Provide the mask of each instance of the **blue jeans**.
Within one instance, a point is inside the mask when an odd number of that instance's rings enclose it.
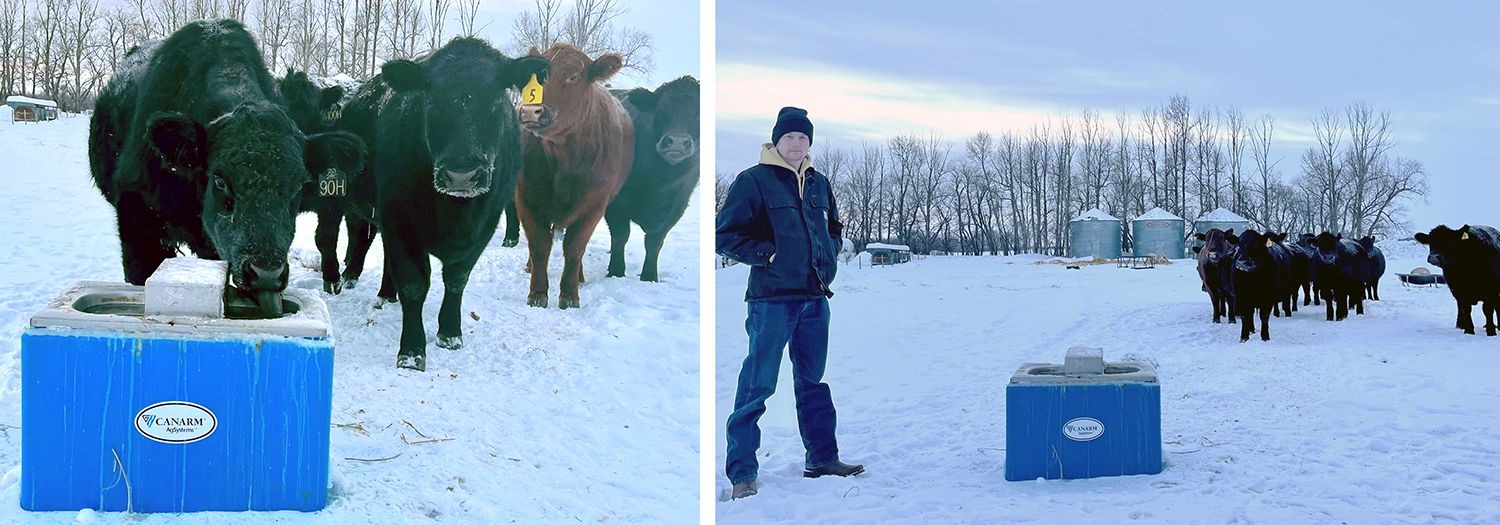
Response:
[[[816,468],[838,461],[838,451],[835,437],[836,415],[828,385],[821,382],[826,366],[830,314],[826,297],[808,300],[749,302],[746,329],[749,336],[749,352],[742,365],[734,408],[726,423],[727,447],[725,473],[733,484],[758,478],[758,464],[756,455],[761,435],[757,423],[765,410],[765,400],[775,392],[783,347],[790,347],[799,428],[806,452],[805,467]]]

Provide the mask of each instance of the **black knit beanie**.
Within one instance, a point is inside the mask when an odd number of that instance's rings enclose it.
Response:
[[[806,110],[789,106],[781,109],[778,115],[776,123],[773,128],[772,137],[772,145],[778,143],[782,135],[794,131],[801,132],[808,136],[810,144],[813,137],[813,125],[807,117]]]

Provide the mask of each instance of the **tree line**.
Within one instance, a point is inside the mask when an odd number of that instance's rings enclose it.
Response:
[[[129,50],[139,43],[165,38],[185,24],[200,19],[230,18],[242,21],[257,39],[268,68],[278,76],[289,68],[324,77],[346,74],[359,81],[374,76],[387,60],[413,57],[440,46],[454,36],[472,36],[485,27],[475,27],[480,0],[0,0],[0,10],[7,14],[0,22],[0,94],[20,94],[56,100],[62,110],[79,111],[92,107],[94,99]],[[514,55],[524,53],[533,45],[543,49],[557,42],[568,42],[593,55],[616,50],[627,58],[627,74],[648,75],[653,67],[651,36],[633,28],[616,25],[615,20],[629,9],[617,0],[535,0],[535,10],[522,13],[513,23],[510,42],[503,46]]]
[[[882,142],[865,142],[857,149],[822,148],[814,153],[815,164],[831,181],[847,237],[859,249],[871,242],[906,244],[915,252],[1068,254],[1068,222],[1096,207],[1126,222],[1157,206],[1190,221],[1222,206],[1243,216],[1265,232],[1335,232],[1382,237],[1407,230],[1406,205],[1427,195],[1426,175],[1421,162],[1396,155],[1390,114],[1357,100],[1340,110],[1327,109],[1311,120],[1315,144],[1302,152],[1298,174],[1288,181],[1282,174],[1281,158],[1271,158],[1276,121],[1268,114],[1251,121],[1237,108],[1194,107],[1186,96],[1178,95],[1138,113],[1120,112],[1109,123],[1094,110],[1045,120],[1025,130],[976,134],[957,146],[938,133],[893,135]],[[734,174],[719,172],[715,189],[720,205]]]

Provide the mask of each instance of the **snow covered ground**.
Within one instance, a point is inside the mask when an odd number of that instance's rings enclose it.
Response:
[[[699,509],[699,208],[696,202],[668,237],[661,258],[661,283],[606,278],[609,235],[601,226],[588,247],[580,310],[527,308],[526,246],[501,248],[498,234],[472,275],[464,301],[465,348],[450,352],[429,343],[428,372],[418,373],[393,367],[402,314],[398,305],[372,309],[382,271],[379,242],[358,288],[326,299],[335,325],[336,354],[329,505],[321,512],[163,514],[127,517],[121,513],[66,512],[30,513],[19,508],[20,443],[20,336],[31,314],[78,280],[123,280],[114,215],[90,180],[87,156],[87,117],[36,124],[0,124],[0,182],[0,321],[0,523],[489,523],[686,523],[696,521]],[[292,286],[319,291],[313,214],[300,217],[293,252]],[[438,272],[424,312],[429,341],[434,337],[442,287]],[[637,275],[645,251],[637,228],[627,249],[628,274]],[[560,244],[551,258],[553,277],[562,274]],[[452,441],[416,444],[424,436]]]
[[[727,502],[728,480],[723,476],[725,418],[732,408],[736,377],[746,349],[743,294],[749,267],[741,265],[716,271],[716,515],[720,524],[763,523],[1498,523],[1500,519],[1500,384],[1495,381],[1500,339],[1454,330],[1455,305],[1446,287],[1403,287],[1393,274],[1427,265],[1425,247],[1410,243],[1382,242],[1390,260],[1378,301],[1367,302],[1366,314],[1340,322],[1325,322],[1322,307],[1302,307],[1291,320],[1271,318],[1272,341],[1239,343],[1239,324],[1211,324],[1211,308],[1190,260],[1140,271],[1099,264],[1072,271],[1053,264],[1035,265],[1041,256],[927,258],[892,267],[842,266],[833,287],[830,355],[826,378],[839,414],[838,434],[843,460],[866,464],[867,473],[855,478],[804,479],[788,362],[764,418],[759,495]],[[1156,363],[1161,383],[1165,470],[1161,474],[1062,481],[1005,482],[1006,384],[1023,362],[1060,362],[1071,346],[1102,346],[1108,362],[1132,358]]]

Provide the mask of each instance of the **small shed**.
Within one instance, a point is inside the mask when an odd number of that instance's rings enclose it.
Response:
[[[1185,238],[1186,220],[1158,207],[1132,219],[1133,254],[1140,256],[1154,253],[1170,259],[1186,258]]]
[[[1231,229],[1238,233],[1242,233],[1250,228],[1250,220],[1224,208],[1221,207],[1197,219],[1194,223],[1194,233],[1206,233],[1211,229],[1215,228],[1226,232]],[[1204,243],[1194,238],[1191,246],[1200,246]]]
[[[1085,257],[1100,257],[1106,259],[1118,259],[1121,254],[1121,221],[1096,207],[1071,220],[1069,227],[1069,256],[1074,258]]]
[[[34,98],[18,95],[11,95],[5,100],[5,105],[12,108],[12,121],[35,122],[58,119],[59,112],[55,101]]]
[[[899,264],[910,261],[911,257],[910,248],[905,245],[899,245],[879,243],[870,243],[865,246],[865,251],[870,254],[871,266]]]

